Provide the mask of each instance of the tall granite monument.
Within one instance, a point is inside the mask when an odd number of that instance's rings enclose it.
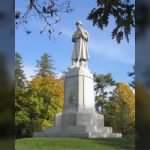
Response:
[[[77,29],[74,33],[72,37],[72,42],[74,42],[74,46],[72,54],[72,65],[68,68],[68,72],[66,72],[65,77],[65,90],[64,97],[65,95],[64,104],[64,108],[63,112],[56,115],[55,119],[55,123],[54,127],[43,130],[45,131],[34,133],[34,136],[60,136],[83,137],[95,138],[104,137],[120,137],[123,135],[120,133],[112,133],[112,128],[110,127],[105,127],[104,124],[104,116],[99,114],[95,111],[94,100],[94,90],[93,75],[88,68],[89,53],[88,50],[88,40],[89,36],[87,31],[84,28],[82,22],[78,21],[76,24]]]

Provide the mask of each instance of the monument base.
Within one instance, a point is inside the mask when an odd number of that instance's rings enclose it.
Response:
[[[111,127],[105,127],[104,124],[104,116],[99,114],[95,111],[94,102],[94,89],[93,76],[88,69],[89,68],[78,67],[76,68],[70,68],[68,72],[66,73],[65,78],[65,94],[64,109],[63,113],[57,114],[55,118],[55,126],[51,128],[46,129],[43,131],[34,133],[34,136],[60,136],[79,137],[97,138],[104,137],[122,137],[122,134],[118,133],[113,133]]]
[[[122,134],[120,133],[113,133],[112,131],[112,127],[105,127],[104,124],[104,116],[99,114],[98,113],[89,111],[90,112],[85,111],[87,112],[63,113],[61,113],[57,115],[56,114],[55,122],[55,126],[50,128],[48,128],[41,132],[38,132],[34,133],[34,136],[39,137],[43,136],[44,137],[79,137],[96,138],[104,138],[113,137],[118,138],[122,137]]]

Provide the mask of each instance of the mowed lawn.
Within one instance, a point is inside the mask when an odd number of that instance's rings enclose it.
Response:
[[[51,137],[45,137],[41,138],[29,138],[17,139],[16,142],[16,150],[86,150],[111,149],[122,149],[120,150],[127,149],[134,149],[134,139],[130,138],[106,138],[96,139],[78,138],[69,138]]]

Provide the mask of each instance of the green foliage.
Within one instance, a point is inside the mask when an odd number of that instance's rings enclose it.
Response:
[[[101,113],[103,113],[104,109],[104,106],[106,102],[108,95],[108,91],[107,93],[106,88],[110,87],[116,84],[115,83],[115,82],[112,78],[111,74],[109,73],[105,75],[104,74],[96,75],[96,74],[94,75],[95,87],[94,87],[96,94],[96,109],[98,109],[100,105],[101,109]]]
[[[38,106],[38,109],[40,109],[40,114],[39,118],[41,119],[41,125],[40,123],[41,129],[42,129],[46,127],[54,125],[53,124],[55,115],[60,112],[62,111],[64,101],[64,97],[63,80],[61,79],[56,79],[52,76],[40,76],[33,78],[33,79],[30,83],[31,92],[32,94],[32,99],[33,97],[37,101],[40,106]]]
[[[21,55],[17,52],[15,54],[15,76],[16,88],[24,88],[25,86],[25,82],[26,80],[25,75],[23,69],[23,64]]]
[[[87,19],[92,21],[94,26],[96,25],[99,28],[103,30],[104,27],[107,27],[110,22],[110,16],[113,16],[114,20],[115,18],[116,27],[113,29],[112,34],[112,39],[116,38],[116,39],[119,44],[124,37],[129,41],[129,36],[132,27],[135,27],[135,9],[134,2],[133,2],[130,0],[126,1],[120,0],[97,0],[97,8],[93,8],[87,18]]]
[[[115,103],[113,101],[109,100],[109,102],[108,100],[106,104],[105,102],[104,111],[105,109],[104,113],[104,117],[105,121],[104,119],[105,123],[104,121],[105,125],[106,126],[112,126],[114,131],[115,127],[116,129],[115,125],[116,123],[114,119],[115,115],[114,117]]]
[[[16,137],[28,137],[32,136],[34,131],[39,131],[46,127],[51,126],[52,126],[54,121],[54,117],[57,113],[62,111],[62,110],[64,99],[63,79],[56,79],[51,70],[52,69],[52,65],[50,63],[49,56],[46,54],[43,55],[39,64],[39,74],[32,79],[32,80],[27,82],[24,73],[23,69],[23,65],[21,56],[17,53],[16,56],[17,57],[16,62],[16,67],[15,71],[16,75],[16,79],[15,100],[15,115],[16,133]]]
[[[27,99],[27,90],[26,88],[27,84],[25,76],[23,69],[23,65],[22,58],[20,54],[16,52],[15,57],[15,75],[16,81],[15,79],[16,84],[15,89],[15,118],[16,132],[16,136],[19,137],[23,135],[24,136],[25,136],[30,133],[26,133],[29,132],[29,128],[30,120],[28,112],[25,110],[25,106],[28,104]]]
[[[36,108],[38,104],[39,103],[37,103],[33,105],[33,100],[32,102],[31,96],[28,89],[26,90],[22,88],[23,89],[16,88],[15,101],[15,119],[16,131],[16,135],[17,139],[19,137],[25,137],[32,136],[33,132],[32,127],[32,120],[31,116],[32,112],[34,112],[36,111],[31,108],[37,109]]]
[[[118,83],[114,91],[113,90],[113,95],[110,100],[110,102],[109,100],[105,106],[105,114],[104,112],[105,118],[107,125],[109,125],[113,127],[114,131],[123,133],[123,135],[134,135],[135,121],[135,97],[133,92],[129,86],[127,84],[123,83]]]
[[[53,61],[51,57],[52,56],[50,56],[46,53],[44,53],[41,57],[41,59],[39,60],[37,60],[37,67],[36,65],[37,71],[36,69],[37,75],[42,76],[54,75],[56,74],[52,71],[56,68],[52,67],[55,65],[53,65]]]

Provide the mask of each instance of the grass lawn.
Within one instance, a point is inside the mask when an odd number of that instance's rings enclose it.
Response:
[[[114,149],[134,149],[134,139],[128,138],[120,138],[116,139],[112,138],[103,139],[105,138],[97,139],[91,139],[81,138],[77,138],[53,137],[45,137],[41,138],[29,138],[17,139],[16,142],[16,150],[87,150],[110,149],[110,150]]]

